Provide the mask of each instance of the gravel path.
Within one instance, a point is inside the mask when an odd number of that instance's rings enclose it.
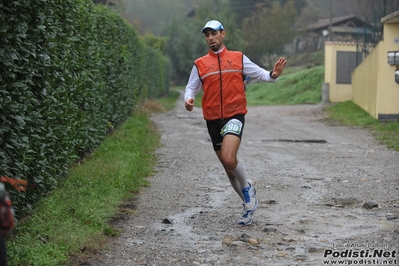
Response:
[[[158,162],[154,176],[150,177],[151,186],[143,189],[139,195],[125,206],[136,212],[116,223],[122,232],[119,237],[110,239],[99,252],[85,259],[80,265],[123,266],[136,265],[330,265],[323,262],[329,259],[345,260],[347,264],[359,264],[376,265],[385,260],[391,265],[398,265],[397,254],[399,243],[399,154],[378,144],[371,132],[361,128],[328,125],[324,122],[323,105],[249,107],[239,158],[244,165],[248,176],[256,189],[260,205],[253,218],[254,222],[249,226],[240,226],[235,223],[242,210],[240,199],[233,190],[213,150],[200,109],[189,112],[184,110],[183,101],[179,100],[176,110],[152,116],[162,135],[162,146],[157,150]]]

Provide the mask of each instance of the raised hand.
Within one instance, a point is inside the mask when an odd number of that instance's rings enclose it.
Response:
[[[275,78],[279,76],[283,71],[285,64],[286,66],[287,60],[284,58],[282,57],[281,56],[275,64],[273,70],[272,77]]]

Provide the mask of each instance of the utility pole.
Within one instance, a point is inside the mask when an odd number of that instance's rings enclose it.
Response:
[[[329,41],[333,41],[332,24],[332,18],[333,16],[332,12],[333,14],[332,5],[332,0],[329,0]]]

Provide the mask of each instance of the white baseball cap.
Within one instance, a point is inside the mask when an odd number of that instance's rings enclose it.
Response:
[[[224,27],[223,26],[219,21],[215,20],[211,20],[207,22],[202,30],[202,32],[203,34],[206,29],[211,29],[216,31],[219,30],[224,30]]]

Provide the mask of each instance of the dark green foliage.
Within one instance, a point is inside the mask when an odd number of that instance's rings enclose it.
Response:
[[[168,91],[166,85],[169,81],[169,69],[167,66],[167,58],[161,56],[161,53],[153,48],[146,45],[143,52],[146,59],[144,62],[143,73],[143,77],[146,81],[146,88],[148,92],[147,98],[154,98],[166,95]],[[157,78],[153,78],[153,73],[159,73],[162,75]]]
[[[19,211],[27,207],[39,197],[55,187],[60,179],[77,159],[89,153],[100,144],[112,127],[123,122],[133,109],[137,100],[143,97],[143,88],[147,88],[146,96],[158,96],[168,90],[166,72],[167,64],[160,54],[150,53],[148,48],[142,44],[135,29],[121,18],[117,13],[102,5],[95,6],[90,0],[21,0],[9,1],[1,0],[0,6],[0,175],[22,178],[28,181],[31,185],[26,193],[17,193],[14,189],[9,189],[14,204]]]

